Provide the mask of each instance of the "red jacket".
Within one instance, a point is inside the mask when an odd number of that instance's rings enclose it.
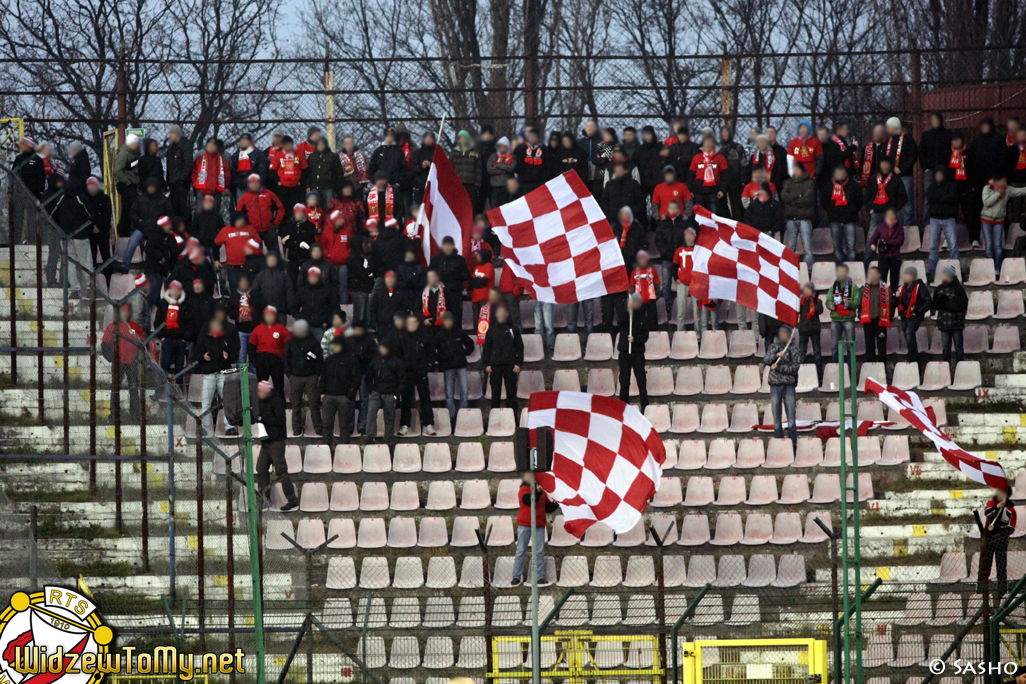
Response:
[[[316,150],[316,146],[308,141],[310,140],[305,140],[298,144],[295,149],[295,154],[303,159],[305,163],[308,159],[309,155]]]
[[[472,278],[486,278],[489,282],[481,287],[473,289],[471,293],[472,297],[472,302],[475,303],[487,301],[489,291],[494,284],[495,278],[495,271],[494,266],[490,263],[476,265],[471,275]]]
[[[704,153],[700,152],[692,158],[690,169],[694,177],[693,186],[696,190],[700,189],[704,192],[718,190],[722,175],[727,169],[727,160],[721,153],[713,153],[707,165]],[[706,178],[706,171],[712,171]]]
[[[284,325],[277,323],[273,326],[267,326],[266,323],[261,323],[252,332],[248,343],[255,349],[256,353],[270,353],[280,357],[284,356],[285,345],[291,337],[290,333]]]
[[[231,266],[243,266],[246,260],[245,247],[250,238],[260,241],[259,233],[251,226],[247,225],[241,228],[230,226],[224,226],[215,238],[215,244],[219,246],[224,245],[226,250],[226,263]]]
[[[327,211],[329,215],[335,211],[341,212],[345,228],[354,231],[363,226],[365,221],[365,210],[361,202],[352,197],[337,197],[332,199]]]
[[[330,226],[326,226],[324,230],[317,236],[317,242],[322,245],[326,259],[336,266],[347,264],[350,252],[353,233],[351,229],[344,227],[337,231]]]
[[[230,185],[231,175],[229,164],[220,154],[205,152],[194,161],[192,173],[192,183],[194,188],[206,194],[215,195],[225,192]]]
[[[133,363],[138,361],[138,355],[146,335],[141,326],[133,321],[119,323],[118,336],[118,347],[121,364]],[[114,351],[115,323],[110,323],[105,330],[102,341],[102,350],[105,358],[113,363],[114,357]]]
[[[678,181],[670,185],[668,185],[664,182],[657,185],[652,194],[652,203],[658,207],[659,217],[664,218],[668,213],[668,209],[667,204],[674,199],[680,203],[680,209],[683,214],[685,208],[684,203],[693,196],[684,183]]]
[[[787,153],[794,163],[800,162],[804,164],[810,178],[815,178],[816,166],[816,158],[823,155],[822,145],[816,136],[811,136],[803,141],[799,138],[794,138],[790,143],[787,149]]]
[[[531,509],[529,503],[525,504],[525,500],[530,501],[531,488],[527,483],[521,483],[518,493],[518,497],[520,501],[520,505],[517,517],[517,526],[531,527]],[[536,519],[535,522],[537,528],[544,528],[546,525],[546,512],[550,502],[543,490],[535,500]]]
[[[288,153],[282,150],[276,150],[274,155],[270,163],[269,169],[276,172],[278,176],[279,182],[283,187],[289,188],[293,188],[298,186],[301,180],[303,171],[307,168],[307,163],[305,157],[297,152]]]
[[[257,193],[247,190],[240,198],[236,207],[236,211],[247,211],[249,224],[256,230],[261,233],[265,232],[271,225],[280,226],[286,212],[279,198],[272,192],[262,187]]]
[[[499,284],[500,291],[504,294],[510,294],[514,297],[520,297],[525,291],[523,286],[513,272],[508,264],[503,267],[500,277]]]

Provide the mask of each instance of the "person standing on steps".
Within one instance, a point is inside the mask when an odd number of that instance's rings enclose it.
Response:
[[[648,406],[647,381],[647,372],[645,366],[645,347],[649,337],[649,331],[654,321],[645,313],[643,299],[638,293],[634,293],[628,298],[627,313],[620,319],[618,344],[617,349],[619,353],[618,359],[620,388],[620,400],[628,404],[632,370],[636,379],[639,392],[641,412]]]
[[[290,511],[298,508],[299,502],[294,485],[289,474],[285,456],[287,434],[286,425],[286,406],[279,389],[273,387],[271,383],[265,380],[259,382],[258,389],[260,420],[267,434],[267,438],[261,442],[261,448],[255,468],[256,485],[266,508],[270,508],[270,470],[273,465],[276,477],[281,484],[286,503],[279,509],[284,512]]]
[[[547,584],[544,550],[547,523],[546,515],[559,509],[558,504],[550,501],[545,493],[534,481],[533,473],[524,473],[522,482],[518,490],[519,509],[517,517],[517,545],[514,561],[512,585],[516,587],[527,583],[529,579],[525,571],[527,548],[532,545],[538,585]],[[531,541],[532,514],[531,505],[531,490],[534,489],[535,501],[535,537],[533,545]]]

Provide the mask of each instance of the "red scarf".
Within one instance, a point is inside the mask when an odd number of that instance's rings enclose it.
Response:
[[[634,269],[632,281],[634,281],[635,291],[640,294],[644,303],[654,302],[656,298],[655,289],[655,280],[656,276],[652,267]]]
[[[965,159],[962,150],[952,148],[949,164],[949,168],[953,168],[956,169],[955,180],[966,180],[967,178],[966,174]]]
[[[876,144],[871,141],[866,146],[864,151],[862,173],[862,177],[859,184],[864,187],[868,184],[868,180],[871,174]]]
[[[831,138],[839,147],[841,152],[844,153],[846,150],[846,144],[840,137],[835,134]],[[844,160],[844,164],[845,168],[849,168],[850,162],[849,158],[846,156]]]
[[[248,292],[246,293],[240,293],[239,297],[238,312],[238,323],[247,322],[251,322],[252,320],[251,296]]]
[[[344,175],[351,175],[355,173],[357,177],[357,182],[362,183],[368,179],[368,171],[365,158],[359,150],[355,150],[352,154],[344,152],[340,152],[339,156],[344,171]]]
[[[541,165],[543,162],[542,153],[543,155],[543,149],[541,145],[536,146],[528,146],[526,149],[524,163],[532,165]]]
[[[877,192],[873,202],[875,204],[886,204],[888,201],[888,197],[886,191],[886,185],[890,182],[894,175],[892,171],[884,180],[878,172],[877,177],[877,184],[878,182]]]
[[[179,304],[169,302],[168,305],[165,323],[166,330],[177,330],[179,327],[179,311],[180,309]]]
[[[715,174],[715,168],[714,153],[710,153],[703,151],[703,186],[707,187],[716,185]]]
[[[898,168],[900,161],[900,156],[902,151],[905,134],[903,131],[899,136],[897,147],[894,158],[894,167]],[[893,137],[889,139],[886,154],[889,158],[891,154],[891,150],[894,140]]]
[[[477,343],[482,346],[485,342],[485,338],[490,325],[490,303],[486,302],[481,308],[477,327]]]
[[[250,154],[256,150],[251,149],[244,149],[240,148],[239,153],[239,157],[238,168],[239,172],[246,172],[251,170],[252,166],[249,157]]]
[[[53,167],[49,158],[44,156],[40,156],[43,162],[44,172],[48,175],[53,173]]]
[[[379,218],[379,192],[376,186],[373,186],[368,195],[368,203],[369,215],[373,218]],[[394,196],[392,187],[389,183],[385,190],[385,215],[386,219],[394,217]]]
[[[1010,147],[1016,143],[1016,138],[1015,133],[1010,132],[1006,132],[1006,147]]]
[[[775,156],[771,147],[767,147],[766,152],[761,152],[757,149],[753,155],[752,161],[754,165],[758,164],[758,158],[761,153],[765,159],[764,167],[768,178],[770,177],[775,161]]]
[[[899,300],[898,309],[900,311],[905,311],[905,318],[912,318],[914,313],[915,305],[918,289],[918,284],[914,284],[909,301],[908,309],[906,311],[901,303],[903,297],[903,293],[906,286],[903,284],[898,292],[898,302]]]
[[[224,163],[222,158],[219,154],[213,155],[209,153],[204,153],[201,158],[200,168],[197,177],[197,183],[202,189],[207,187],[208,172],[207,165],[209,156],[216,156],[217,162],[217,192],[224,192],[226,187]]]
[[[444,286],[439,283],[434,325],[441,326],[443,316],[446,311],[446,304],[444,290]],[[429,300],[431,292],[431,286],[426,286],[422,294],[422,312],[425,319],[431,317],[431,313],[429,307]]]
[[[1026,143],[1018,143],[1019,150],[1019,154],[1016,165],[1016,170],[1022,170],[1026,169]]]
[[[847,206],[847,200],[843,185],[836,182],[833,183],[832,200],[836,206]]]
[[[411,152],[409,142],[403,144],[402,148],[407,166],[409,166],[411,159]]]
[[[624,248],[628,234],[631,225],[630,223],[622,222],[622,233],[620,241],[620,245],[621,249]]]
[[[814,157],[813,148],[805,143],[809,140],[809,137],[800,137],[796,140],[800,143],[794,147],[792,153],[795,162],[802,162],[802,163],[814,161]]]
[[[806,321],[812,321],[816,317],[815,310],[815,305],[816,297],[801,297],[801,306],[807,306],[808,308],[806,315]]]

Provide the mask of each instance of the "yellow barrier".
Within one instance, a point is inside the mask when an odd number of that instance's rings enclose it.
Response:
[[[18,154],[19,150],[19,142],[24,135],[24,119],[20,118],[0,118],[0,154],[5,163],[10,164]]]
[[[176,676],[172,675],[111,675],[110,684],[181,684],[183,680]],[[208,684],[208,675],[202,674],[195,674],[190,681],[194,684]]]
[[[560,679],[564,682],[581,682],[598,677],[609,679],[617,677],[629,677],[633,681],[649,680],[656,684],[662,681],[665,675],[659,648],[659,637],[652,635],[595,635],[585,630],[556,631],[552,636],[541,636],[542,679]],[[504,636],[492,638],[492,668],[487,676],[491,679],[531,679],[532,673],[529,668],[531,637]]]
[[[117,237],[116,229],[120,221],[121,210],[120,199],[115,187],[114,176],[114,161],[119,144],[118,129],[114,129],[103,132],[103,180],[105,194],[110,198],[112,209],[112,237]]]
[[[681,679],[683,684],[724,684],[741,680],[758,680],[780,684],[823,684],[827,683],[827,644],[825,640],[805,639],[750,639],[746,640],[721,640],[699,641],[682,644],[683,653]]]

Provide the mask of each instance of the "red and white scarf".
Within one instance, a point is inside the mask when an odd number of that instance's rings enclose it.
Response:
[[[357,177],[357,182],[361,183],[367,181],[369,177],[366,160],[362,152],[355,149],[352,155],[343,151],[339,153],[340,160],[344,171],[344,175],[351,175],[355,173]]]
[[[902,151],[905,134],[903,131],[899,136],[894,158],[894,167],[897,168],[900,162],[900,156]],[[894,138],[889,138],[886,154],[889,157],[891,153],[892,146],[894,142]]]
[[[891,172],[885,180],[878,172],[877,177],[877,183],[878,185],[876,194],[873,203],[878,205],[887,203],[889,199],[886,192],[886,187],[893,177],[895,173]]]
[[[632,224],[628,222],[622,222],[622,234],[620,240],[620,247],[624,248],[628,235],[628,233]]]
[[[862,171],[862,177],[860,183],[863,187],[867,185],[872,169],[876,144],[871,141],[866,146],[864,151]]]
[[[479,345],[483,345],[490,325],[490,302],[486,302],[481,308],[477,327],[477,342]]]
[[[446,311],[446,303],[444,290],[444,286],[439,283],[435,315],[434,316],[434,326],[441,326],[443,316]],[[426,286],[422,294],[422,311],[424,318],[431,318],[432,314],[429,307],[429,301],[431,293],[431,286]]]
[[[247,149],[239,148],[239,155],[238,170],[240,173],[250,171],[252,167],[249,157],[254,150],[251,148]]]
[[[49,175],[53,173],[53,167],[50,158],[45,156],[39,155],[43,163],[44,171],[45,174]]]
[[[379,218],[379,192],[376,186],[373,186],[368,195],[368,213],[373,218]],[[386,219],[394,217],[394,195],[392,186],[388,184],[385,190],[385,215]]]
[[[179,315],[180,307],[178,303],[168,302],[168,306],[165,321],[165,327],[169,330],[177,330],[179,327]]]
[[[250,294],[247,292],[239,294],[238,315],[238,322],[250,322],[253,320],[252,315],[252,311],[251,298]]]
[[[831,138],[838,146],[843,154],[846,150],[846,144],[840,137],[835,134]],[[850,166],[850,161],[848,157],[845,157],[844,162],[845,169]]]
[[[833,182],[832,200],[836,206],[847,206],[848,202],[844,191],[844,187],[841,183]]]
[[[526,149],[524,163],[532,165],[541,165],[543,162],[543,149],[541,145],[529,146]]]
[[[771,174],[775,161],[775,156],[771,147],[767,147],[766,151],[762,152],[757,149],[752,158],[753,166],[758,164],[758,159],[761,153],[765,159],[764,167],[767,174],[767,179]]]
[[[1015,133],[1011,132],[1006,132],[1006,147],[1010,147],[1016,143],[1016,137]]]
[[[409,142],[403,144],[402,148],[407,166],[409,166],[411,161],[411,150]]]
[[[956,169],[955,176],[955,180],[965,180],[967,179],[964,153],[959,149],[952,148],[948,167]]]
[[[703,151],[703,186],[707,187],[716,185],[714,153],[711,153]]]
[[[1016,170],[1022,170],[1026,169],[1026,143],[1018,143],[1019,153],[1018,158],[1016,164]]]
[[[197,181],[200,187],[206,188],[208,176],[208,168],[207,168],[209,153],[204,153],[201,159],[200,169],[197,177]],[[224,162],[220,155],[216,155],[218,168],[217,187],[217,192],[224,192],[226,188],[225,173]]]

